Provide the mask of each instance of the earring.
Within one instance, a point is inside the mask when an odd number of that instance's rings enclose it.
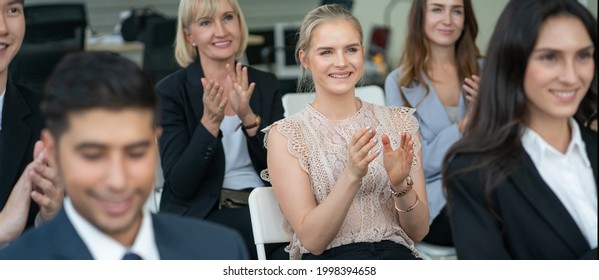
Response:
[[[196,47],[196,44],[194,43],[191,44],[193,45],[191,46]]]

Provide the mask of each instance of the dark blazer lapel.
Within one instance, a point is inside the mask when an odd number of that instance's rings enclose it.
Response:
[[[401,87],[401,89],[411,106],[417,110],[417,116],[419,117],[419,121],[429,128],[433,131],[439,131],[451,125],[449,118],[445,112],[445,109],[437,96],[434,88],[426,76],[423,76],[429,88],[429,92],[427,96],[424,86],[422,86],[416,81],[413,82],[412,87]],[[423,111],[418,111],[421,107]]]
[[[27,152],[27,149],[32,132],[31,127],[26,123],[24,119],[31,114],[31,110],[16,86],[9,81],[7,85],[5,96],[2,121],[2,146],[0,167],[3,170],[1,174],[4,178],[0,182],[15,182],[20,175],[18,171],[20,165]],[[0,186],[0,190],[10,190],[13,186]]]
[[[586,240],[577,225],[559,199],[542,178],[528,155],[522,147],[522,164],[509,176],[508,180],[514,184],[516,188],[531,205],[538,210],[538,215],[549,224],[561,238],[565,244],[571,248],[575,252],[585,252],[589,250]]]
[[[52,235],[49,241],[54,248],[53,252],[56,252],[56,259],[88,260],[93,259],[89,250],[76,231],[74,227],[68,218],[64,209],[64,207],[51,222],[47,225],[51,227],[50,231]]]
[[[203,114],[203,104],[202,97],[203,99],[204,90],[202,85],[201,80],[204,76],[199,60],[195,60],[186,70],[186,78],[187,80],[185,84],[187,96],[190,102],[188,102],[192,107],[195,116],[196,123],[192,126],[194,127],[198,124]]]
[[[580,126],[581,136],[585,143],[587,155],[591,165],[594,175],[596,186],[599,186],[598,181],[598,174],[597,169],[598,163],[597,136],[597,132],[591,131]],[[599,193],[599,187],[598,189],[598,195]],[[594,132],[594,137],[592,136]]]

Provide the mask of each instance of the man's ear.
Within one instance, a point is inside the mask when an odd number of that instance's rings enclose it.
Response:
[[[41,140],[44,144],[46,157],[56,162],[56,156],[57,144],[54,135],[46,128],[41,131]]]

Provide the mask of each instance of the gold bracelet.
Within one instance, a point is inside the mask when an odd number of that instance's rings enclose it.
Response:
[[[414,204],[409,207],[405,210],[403,210],[399,209],[395,203],[394,204],[395,209],[399,212],[402,213],[406,213],[410,212],[416,208],[420,200],[419,199],[418,194],[416,194],[416,199]]]
[[[254,128],[259,126],[261,122],[261,118],[260,116],[256,114],[255,122],[254,123],[247,126],[244,126],[244,127],[246,130]]]
[[[395,191],[393,188],[393,186],[390,186],[390,191],[394,196],[398,197],[402,197],[412,190],[412,186],[414,185],[413,181],[410,176],[407,176],[405,180],[406,182],[407,187],[399,191]]]

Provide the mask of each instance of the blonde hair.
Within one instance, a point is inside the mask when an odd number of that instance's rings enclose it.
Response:
[[[175,57],[178,63],[182,67],[186,67],[198,58],[198,54],[196,48],[187,41],[186,36],[190,31],[190,27],[199,17],[212,16],[219,9],[219,0],[181,0],[179,5],[178,16],[177,31],[175,43]],[[233,12],[239,17],[241,38],[240,39],[240,46],[235,58],[237,59],[241,58],[247,46],[248,38],[248,28],[242,12],[237,0],[227,0],[233,9]]]
[[[359,31],[360,39],[360,45],[363,45],[363,34],[361,26],[358,20],[352,14],[352,13],[341,5],[334,4],[330,5],[324,5],[317,8],[308,13],[303,20],[299,32],[299,37],[296,45],[295,56],[296,61],[300,67],[300,72],[298,78],[297,88],[298,92],[314,92],[314,84],[309,74],[309,71],[303,67],[299,57],[299,52],[302,51],[307,54],[310,47],[313,32],[316,28],[325,23],[342,20],[345,20],[351,23]]]

